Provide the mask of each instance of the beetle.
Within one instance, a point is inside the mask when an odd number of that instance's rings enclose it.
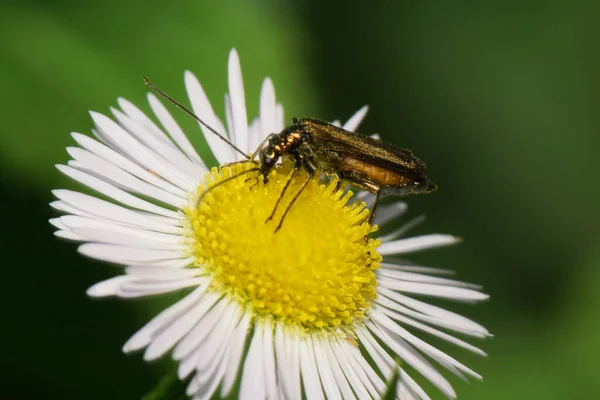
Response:
[[[367,222],[371,223],[381,196],[389,194],[402,195],[428,193],[437,189],[436,185],[430,180],[426,171],[426,164],[415,156],[410,150],[398,148],[381,140],[351,132],[329,123],[313,118],[294,118],[291,126],[285,128],[279,133],[271,133],[254,153],[259,156],[259,168],[265,182],[267,182],[269,173],[281,158],[290,157],[294,164],[294,172],[303,169],[308,173],[308,178],[298,192],[297,197],[309,180],[319,173],[334,176],[358,188],[375,194],[375,199]],[[285,185],[280,200],[289,185]],[[270,218],[275,214],[274,210]]]
[[[191,111],[152,84],[148,79],[144,78],[145,83],[155,92],[175,105],[191,116],[247,159],[240,162],[253,162],[257,166],[222,180],[218,185],[248,173],[258,171],[266,184],[270,173],[282,159],[289,159],[293,162],[294,168],[292,175],[285,184],[272,212],[265,223],[273,218],[281,200],[286,192],[295,175],[302,170],[307,173],[307,177],[286,208],[275,231],[279,231],[287,214],[308,183],[322,173],[329,176],[336,176],[343,182],[375,194],[375,199],[366,222],[372,223],[381,196],[390,194],[401,195],[428,193],[437,189],[436,185],[429,179],[425,163],[413,155],[412,151],[398,148],[381,140],[351,132],[332,124],[317,119],[309,118],[293,119],[293,123],[280,132],[269,134],[251,155],[246,154],[213,128],[208,125]],[[199,201],[201,197],[217,185],[215,185],[201,195]]]

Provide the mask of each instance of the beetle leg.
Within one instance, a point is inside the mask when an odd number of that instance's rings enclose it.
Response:
[[[282,225],[284,220],[292,206],[305,188],[313,177],[313,175],[309,173],[308,177],[307,178],[299,190],[289,204],[284,212],[282,217],[275,231],[276,232],[280,229]]]
[[[297,172],[298,172],[299,168],[295,166],[291,176],[290,177],[287,181],[278,198],[276,202],[272,212],[269,217],[265,220],[265,223],[273,219],[274,216],[282,198],[283,198],[288,188]],[[297,166],[300,163],[296,163]]]
[[[259,153],[269,140],[273,134],[269,134],[260,144],[257,148],[250,156],[251,159],[253,160]]]
[[[375,199],[370,211],[367,221],[370,225],[375,218],[375,212],[381,196],[382,188],[378,183],[364,179],[364,177],[360,176],[356,176],[351,173],[353,172],[340,172],[336,175],[341,179],[360,189],[368,191],[375,194]]]
[[[248,173],[259,171],[260,171],[260,168],[256,167],[257,168],[252,168],[234,175],[226,178],[212,186],[207,188],[204,192],[201,193],[196,202],[196,208],[199,206],[201,201],[204,196],[217,187],[227,182],[237,178]]]
[[[248,160],[243,160],[232,162],[225,163],[220,166],[220,168],[227,167],[231,167],[240,164],[249,163],[258,164],[258,161],[257,161],[253,159],[246,159]]]
[[[379,186],[375,194],[375,199],[373,204],[367,221],[370,226],[375,216],[375,211],[380,199],[381,193],[381,189]]]

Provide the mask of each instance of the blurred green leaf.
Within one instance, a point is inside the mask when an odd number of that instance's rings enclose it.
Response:
[[[185,392],[185,384],[179,380],[176,372],[172,372],[164,376],[157,385],[151,392],[144,396],[142,400],[186,400],[189,398]]]
[[[386,389],[381,399],[384,400],[395,400],[397,397],[397,389],[400,373],[400,369],[399,367],[400,361],[396,359],[396,366],[393,373],[391,378],[387,383]]]
[[[190,69],[199,77],[217,113],[224,117],[223,97],[227,89],[227,57],[231,48],[237,48],[242,62],[250,122],[258,112],[258,96],[263,78],[271,74],[279,97],[287,110],[310,109],[306,100],[313,89],[307,74],[307,64],[301,62],[303,42],[302,28],[290,19],[286,9],[272,7],[268,3],[237,0],[229,2],[209,2],[202,6],[191,0],[165,6],[164,2],[153,0],[139,4],[109,0],[101,2],[72,3],[66,8],[52,7],[52,3],[0,3],[0,37],[12,39],[0,41],[0,74],[3,78],[4,90],[11,94],[0,101],[3,111],[11,118],[3,120],[0,137],[0,160],[4,173],[25,178],[25,183],[49,188],[64,184],[65,179],[50,166],[68,160],[64,147],[74,144],[69,132],[91,133],[92,122],[87,109],[107,113],[119,96],[126,97],[145,111],[150,111],[145,98],[147,90],[140,77],[146,75],[175,97],[187,103],[182,77],[185,69]],[[185,129],[204,158],[213,159],[196,124],[178,110],[172,113]]]

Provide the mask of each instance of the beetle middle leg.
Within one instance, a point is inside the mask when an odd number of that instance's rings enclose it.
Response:
[[[235,174],[224,179],[207,188],[204,192],[201,193],[196,201],[196,206],[197,208],[200,204],[203,197],[214,189],[221,185],[239,177],[246,174],[254,172],[260,171],[260,168],[256,167],[257,168],[252,168],[241,172],[237,174]]]
[[[290,177],[287,181],[278,198],[272,212],[265,222],[266,223],[271,220],[272,220],[280,203],[292,181],[298,171],[299,167],[295,166],[291,176]]]
[[[366,222],[371,225],[375,217],[376,208],[378,206],[382,191],[382,186],[375,182],[366,179],[362,176],[359,176],[350,171],[346,172],[339,172],[337,175],[339,179],[347,182],[353,186],[358,188],[375,194],[375,199]]]
[[[275,231],[276,232],[280,229],[284,221],[284,220],[291,208],[302,192],[306,187],[313,177],[310,173],[309,175],[301,187],[292,200],[291,200],[283,214],[281,219]]]

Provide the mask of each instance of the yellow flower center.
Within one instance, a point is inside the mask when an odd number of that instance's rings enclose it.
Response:
[[[198,188],[194,201],[199,203],[198,207],[185,209],[195,241],[196,266],[213,277],[212,290],[230,295],[237,301],[251,307],[256,314],[272,317],[305,328],[332,328],[348,326],[364,316],[376,294],[376,278],[374,272],[379,266],[382,257],[376,251],[379,241],[366,237],[377,228],[366,224],[368,210],[362,202],[348,203],[353,193],[336,190],[337,179],[325,185],[312,178],[289,210],[280,229],[276,229],[290,203],[309,176],[299,171],[293,178],[290,167],[280,167],[271,172],[268,183],[264,184],[258,172],[244,172],[256,165],[249,162],[212,170]],[[288,179],[292,180],[272,219],[267,222]],[[223,182],[227,178],[241,173],[239,177]]]

